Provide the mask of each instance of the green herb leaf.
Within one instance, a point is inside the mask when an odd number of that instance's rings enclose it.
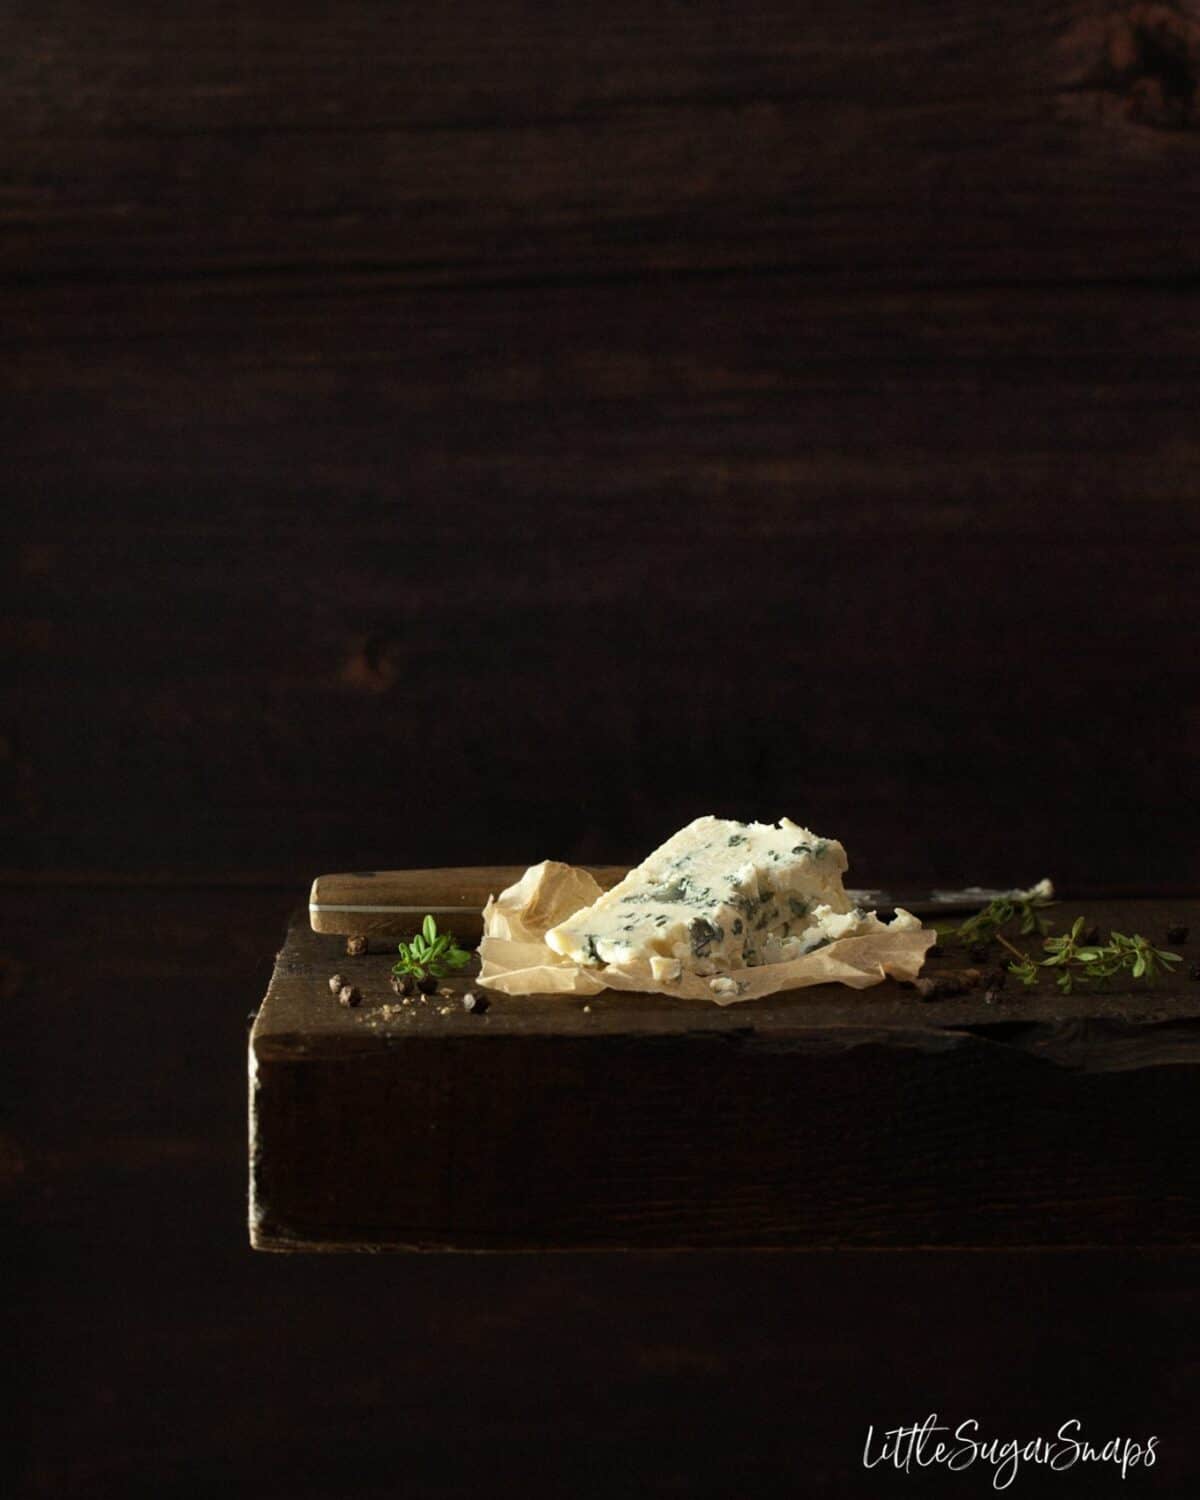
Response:
[[[1109,943],[1104,945],[1092,943],[1080,946],[1086,920],[1082,916],[1075,919],[1067,933],[1045,938],[1042,945],[1046,957],[1037,961],[1022,953],[1003,937],[999,940],[1017,956],[1018,962],[1009,964],[1010,971],[1029,987],[1036,985],[1039,969],[1056,969],[1055,982],[1061,993],[1070,994],[1081,980],[1101,984],[1122,973],[1128,973],[1131,979],[1153,983],[1158,977],[1172,972],[1172,965],[1181,962],[1181,955],[1157,949],[1141,934],[1127,935],[1112,930]]]
[[[1042,934],[1048,931],[1048,925],[1041,913],[1044,908],[1055,904],[1050,883],[1045,881],[1029,890],[996,898],[978,913],[966,919],[956,928],[941,923],[937,924],[940,942],[947,944],[957,941],[965,946],[989,942],[1016,919],[1021,935]]]
[[[460,968],[470,962],[471,952],[458,946],[452,933],[438,931],[435,919],[428,913],[423,920],[420,932],[413,935],[407,942],[402,941],[397,944],[399,959],[393,966],[392,972],[401,975],[408,974],[420,980],[429,976],[440,978],[453,969]]]

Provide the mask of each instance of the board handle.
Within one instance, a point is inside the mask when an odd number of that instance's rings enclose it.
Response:
[[[317,876],[312,885],[309,907],[311,925],[314,932],[355,936],[407,937],[419,928],[422,917],[428,912],[459,938],[477,940],[481,932],[481,913],[485,902],[522,877],[525,866],[482,866],[339,873]],[[590,867],[590,873],[605,890],[627,874],[625,867]]]

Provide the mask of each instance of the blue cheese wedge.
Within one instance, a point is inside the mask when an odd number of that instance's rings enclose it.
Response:
[[[686,975],[717,976],[762,965],[789,962],[841,938],[888,930],[875,915],[852,906],[841,881],[848,864],[843,846],[783,818],[778,824],[742,823],[706,815],[676,833],[607,893],[546,932],[544,942],[555,952],[586,968],[645,963],[656,982],[670,985]]]

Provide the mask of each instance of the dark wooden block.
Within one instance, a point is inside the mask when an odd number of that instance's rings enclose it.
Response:
[[[1186,976],[1200,943],[1173,946],[1186,955],[1182,974],[1157,987],[1062,997],[1048,987],[1032,995],[1011,984],[990,1004],[979,990],[933,1003],[892,982],[862,993],[827,986],[724,1009],[656,996],[493,997],[485,1014],[465,1013],[459,999],[470,978],[452,981],[455,997],[402,1005],[389,986],[390,944],[347,959],[342,938],[315,934],[297,913],[250,1038],[250,1236],[256,1248],[276,1250],[873,1247],[1023,1247],[1180,1246],[1200,1243],[1195,1171],[1200,1070],[1200,984]],[[1097,923],[1159,939],[1185,902],[1068,902]],[[358,1008],[339,1007],[327,984],[340,971],[363,993]]]

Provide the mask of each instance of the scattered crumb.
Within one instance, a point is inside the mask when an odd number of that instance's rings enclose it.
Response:
[[[590,1005],[585,1004],[582,1008],[583,1013],[590,1013],[591,1009]]]
[[[352,957],[364,956],[367,952],[367,937],[353,935],[346,938],[346,955]]]
[[[350,984],[345,984],[339,989],[337,997],[340,1005],[347,1007],[357,1007],[361,1001],[360,991],[354,986]]]
[[[331,992],[336,995],[347,982],[341,974],[335,974],[329,977],[328,983]]]

